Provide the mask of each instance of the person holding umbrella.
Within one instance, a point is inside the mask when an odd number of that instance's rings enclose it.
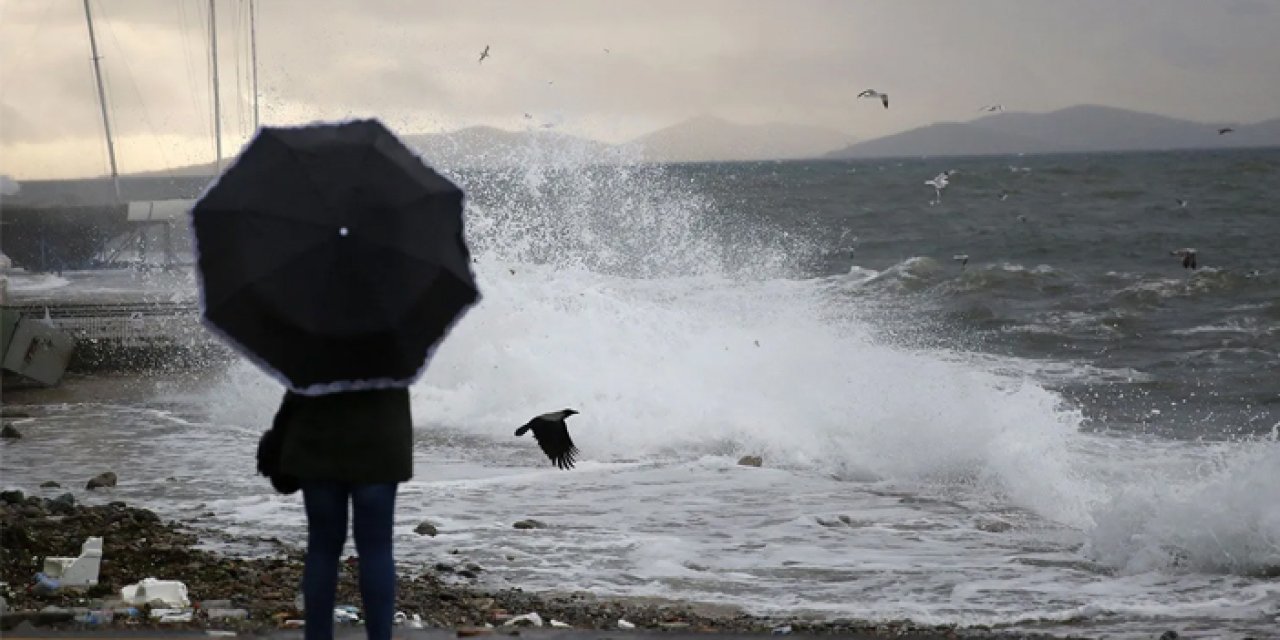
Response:
[[[389,640],[395,611],[395,573],[391,539],[397,485],[412,477],[412,423],[408,387],[419,378],[444,335],[479,298],[463,233],[463,193],[425,164],[376,119],[289,128],[264,128],[191,209],[203,321],[207,327],[288,388],[273,424],[268,455],[260,448],[258,462],[281,492],[301,487],[309,526],[303,585],[306,640],[332,639],[338,562],[346,541],[350,502],[368,638]]]

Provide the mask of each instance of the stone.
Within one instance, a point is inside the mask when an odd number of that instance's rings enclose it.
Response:
[[[47,501],[46,506],[48,512],[57,515],[69,515],[75,512],[75,499],[72,493],[63,493],[57,497]]]
[[[61,485],[55,481],[46,481],[40,484],[40,488],[60,488]]]
[[[20,504],[24,502],[25,498],[25,494],[19,490],[8,490],[4,491],[0,491],[0,501],[1,501],[7,504]]]
[[[761,467],[763,463],[763,460],[761,456],[748,455],[739,459],[738,464],[739,466]]]
[[[0,438],[11,439],[18,439],[22,437],[22,435],[12,424],[6,423],[0,429]]]
[[[1159,640],[1178,640],[1180,637],[1176,631],[1172,630],[1168,630],[1159,636]]]
[[[546,528],[546,524],[540,521],[533,519],[525,519],[514,523],[513,527],[517,529],[527,530],[530,529],[539,529]]]
[[[438,534],[438,530],[435,525],[428,521],[424,521],[415,528],[415,533],[433,537]]]
[[[86,485],[86,489],[90,490],[107,487],[116,487],[118,478],[114,472],[108,471],[96,476],[90,479]]]

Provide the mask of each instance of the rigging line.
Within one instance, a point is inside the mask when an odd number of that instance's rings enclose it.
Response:
[[[126,69],[127,76],[136,95],[143,114],[143,118],[150,130],[152,143],[154,143],[163,163],[167,166],[171,166],[168,156],[159,141],[157,129],[152,119],[145,99],[136,80],[136,77],[129,62],[129,56],[125,55],[124,49],[120,44],[114,31],[114,27],[109,19],[100,11],[108,28],[108,33],[118,52],[120,58],[123,62]],[[131,35],[135,35],[131,26],[126,25]]]
[[[182,48],[188,91],[186,91],[191,107],[191,113],[199,113],[200,109],[196,96],[199,88],[195,80],[196,76],[191,53],[191,41],[188,31],[190,19],[186,7],[187,0],[178,0],[175,4],[178,10],[179,18],[179,23],[178,27],[182,42]]]
[[[242,0],[236,0],[236,4],[231,39],[234,55],[236,88],[235,99],[237,127],[237,135],[243,138],[246,124],[243,106],[244,92],[244,87],[242,71],[243,67],[243,58],[241,44],[243,4]]]

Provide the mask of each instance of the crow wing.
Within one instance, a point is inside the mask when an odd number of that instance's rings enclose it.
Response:
[[[567,426],[563,420],[552,421],[535,419],[531,426],[534,437],[542,450],[555,465],[561,469],[569,469],[573,468],[576,456],[579,452],[569,436]]]

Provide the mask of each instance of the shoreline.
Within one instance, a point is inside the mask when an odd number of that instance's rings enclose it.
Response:
[[[302,617],[295,607],[303,566],[303,550],[280,544],[280,552],[267,557],[242,558],[200,548],[199,529],[178,521],[163,522],[155,513],[119,502],[87,507],[62,498],[46,499],[11,490],[0,493],[0,579],[7,583],[6,608],[0,627],[7,635],[36,627],[63,632],[137,631],[187,633],[215,630],[246,634],[271,634],[284,629],[284,621]],[[421,567],[398,565],[397,609],[411,619],[417,613],[426,629],[455,629],[461,634],[517,633],[528,628],[504,624],[515,617],[536,612],[548,626],[553,619],[573,630],[620,631],[619,619],[631,623],[637,632],[839,635],[884,638],[1058,638],[1071,637],[985,628],[919,625],[908,620],[880,622],[754,616],[731,606],[644,597],[599,597],[586,592],[527,592],[520,588],[488,589],[454,581],[462,570],[474,574],[484,570],[463,561],[464,570],[449,566]],[[194,614],[191,622],[161,623],[148,617],[149,607],[139,607],[137,616],[121,615],[97,624],[76,620],[89,612],[128,607],[118,602],[120,588],[148,577],[185,583]],[[61,590],[41,596],[28,589],[46,556],[76,556],[84,539],[94,534],[105,538],[98,585],[82,591]],[[341,563],[336,603],[360,606],[357,564],[353,555]],[[210,617],[209,612],[225,608],[244,610],[246,619]],[[217,607],[199,605],[216,600]]]

